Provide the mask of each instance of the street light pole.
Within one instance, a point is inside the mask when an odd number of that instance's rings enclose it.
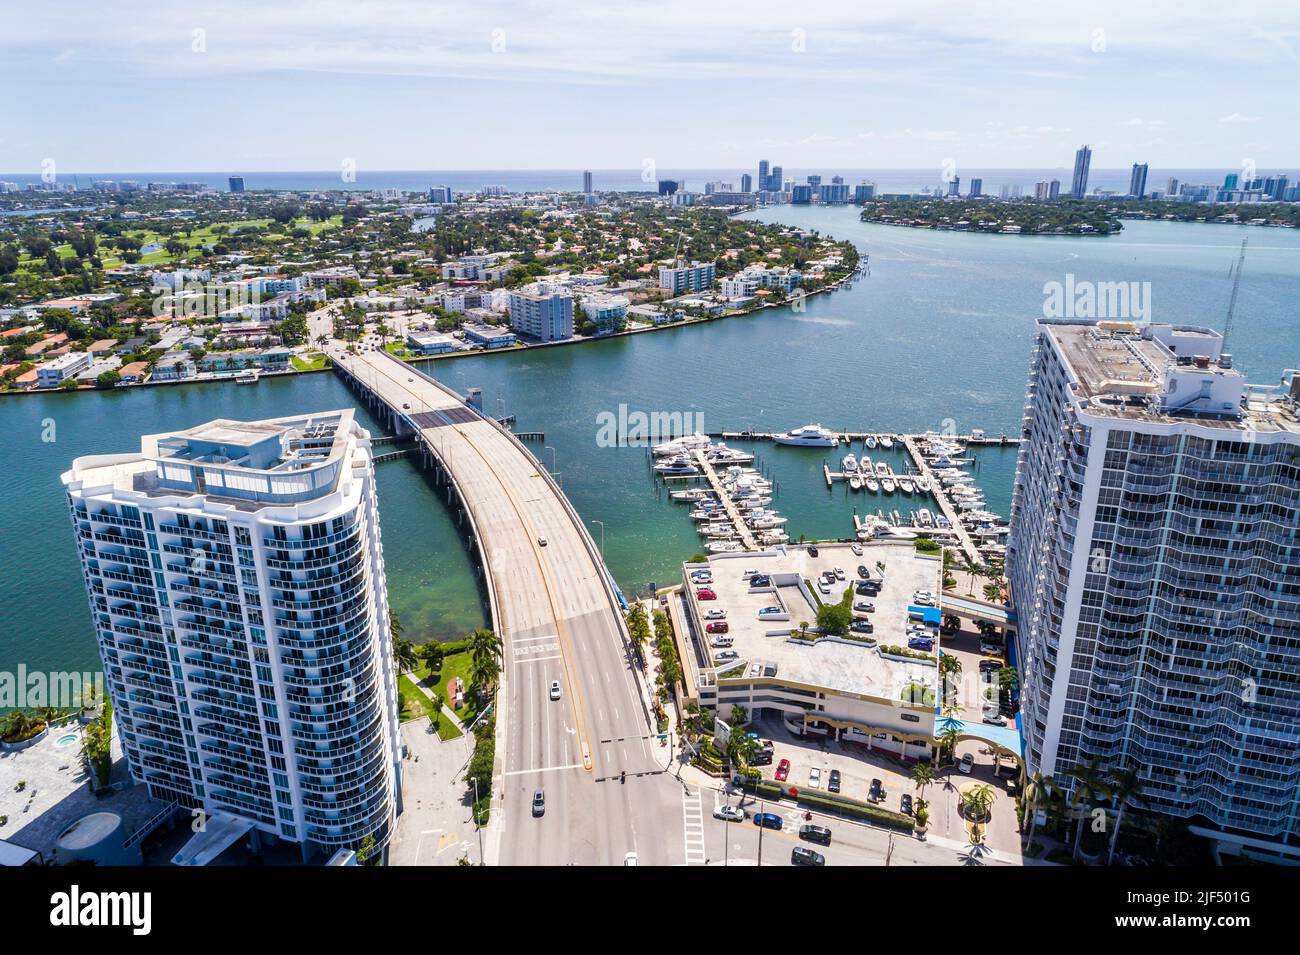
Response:
[[[475,799],[473,812],[476,829],[478,833],[479,846],[480,850],[480,866],[485,864],[483,845],[482,828],[479,821],[479,793],[477,777],[475,775],[474,780]]]
[[[551,452],[551,470],[553,476],[556,471],[556,449],[551,446],[543,446]]]
[[[599,524],[601,529],[601,546],[600,548],[602,561],[605,559],[605,525],[603,521],[596,519],[590,519],[590,523]]]

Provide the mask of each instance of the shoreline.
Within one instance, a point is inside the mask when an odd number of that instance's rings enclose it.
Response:
[[[534,349],[580,345],[678,328],[682,328],[751,315],[766,309],[791,307],[788,299],[780,303],[763,303],[750,308],[714,315],[674,322],[628,329],[600,336],[570,338],[561,341],[528,343],[507,348],[462,350],[441,354],[411,358],[393,357],[410,364],[505,354],[513,354]],[[158,381],[148,381],[105,388],[91,386],[66,389],[59,387],[0,391],[0,398],[39,395],[77,395],[85,393],[110,393],[138,388],[230,383],[235,381],[234,375],[223,378],[193,378]],[[815,290],[803,294],[805,298],[837,290],[862,272],[865,256],[860,254],[859,262],[853,271]],[[266,372],[259,372],[260,376],[280,378],[333,371],[332,363],[328,362],[323,368]]]

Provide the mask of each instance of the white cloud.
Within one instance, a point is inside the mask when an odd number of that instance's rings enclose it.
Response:
[[[1238,112],[1234,112],[1219,119],[1219,124],[1229,125],[1259,122],[1262,117],[1256,116],[1248,116]]]

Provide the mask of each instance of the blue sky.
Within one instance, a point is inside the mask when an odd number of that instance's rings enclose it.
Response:
[[[8,4],[0,34],[0,171],[37,171],[47,157],[67,171],[289,170],[335,168],[346,157],[369,169],[638,168],[647,157],[672,168],[750,167],[763,156],[793,168],[939,168],[949,157],[965,167],[1066,167],[1080,142],[1093,145],[1095,168],[1120,167],[1139,160],[1162,168],[1233,167],[1250,158],[1262,169],[1300,164],[1300,125],[1295,122],[1300,75],[1300,5],[1291,0],[1190,5],[1165,2],[816,2],[519,2],[226,0],[122,3],[106,0]]]

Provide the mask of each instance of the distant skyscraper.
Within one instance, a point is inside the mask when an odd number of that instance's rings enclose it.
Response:
[[[1059,198],[1060,192],[1060,181],[1057,179],[1052,179],[1049,185],[1049,192],[1048,196],[1049,200],[1055,200]]]
[[[781,166],[773,166],[771,170],[771,174],[769,178],[768,191],[779,192],[783,191],[784,184],[783,175],[783,170]]]
[[[982,194],[982,178],[976,177],[971,179],[969,190],[969,197],[974,198],[979,198]]]
[[[1238,187],[1239,178],[1237,173],[1225,175],[1223,186],[1223,190],[1236,190]]]
[[[1048,180],[1039,180],[1035,186],[1035,198],[1038,200],[1048,200],[1050,196],[1050,184]]]
[[[769,189],[770,166],[768,160],[760,160],[758,167],[758,173],[757,184],[760,191]]]
[[[954,177],[948,184],[947,191],[947,195],[951,197],[955,197],[960,195],[960,177]]]
[[[1081,199],[1086,195],[1091,157],[1091,150],[1086,144],[1077,151],[1074,168],[1071,195],[1076,199]]]
[[[875,196],[875,183],[869,182],[863,182],[856,185],[854,191],[854,202],[858,204],[873,200]]]
[[[1129,191],[1130,196],[1140,199],[1144,197],[1146,193],[1146,185],[1148,170],[1148,165],[1144,163],[1140,164],[1135,163],[1132,167]]]
[[[819,190],[822,178],[820,175],[809,175],[806,180],[808,185],[812,187],[814,191]]]
[[[793,188],[791,194],[791,200],[793,204],[811,204],[814,191],[812,185],[802,184],[796,184]]]
[[[1280,176],[1270,176],[1265,179],[1262,186],[1264,193],[1275,200],[1282,200],[1286,193],[1289,179],[1286,175]]]
[[[429,188],[429,201],[436,203],[449,203],[453,202],[453,197],[451,188],[446,185],[436,185]]]
[[[233,176],[228,179],[229,187],[229,191],[233,193],[243,193],[245,190],[245,186],[243,177],[237,176]]]
[[[1179,180],[1175,177],[1170,177],[1167,182],[1166,195],[1167,197],[1172,198],[1178,195],[1179,191]]]
[[[743,193],[751,193],[753,190],[753,178],[748,172],[741,175],[741,187],[740,191]]]
[[[583,171],[583,193],[593,193],[593,178],[591,170]]]
[[[679,182],[675,180],[658,180],[658,192],[660,196],[676,194],[680,186]]]
[[[152,798],[214,813],[227,813],[266,834],[328,854],[371,837],[383,848],[392,834],[400,791],[401,747],[389,612],[370,437],[348,409],[251,422],[218,419],[176,432],[143,437],[139,452],[79,457],[62,476],[117,731],[133,779],[145,784]]]

